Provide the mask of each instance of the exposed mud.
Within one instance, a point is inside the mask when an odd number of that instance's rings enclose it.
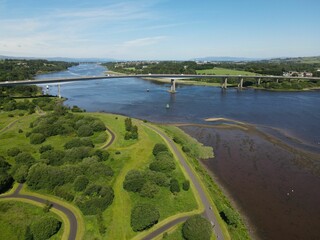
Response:
[[[319,239],[320,234],[320,155],[295,148],[280,140],[258,130],[251,126],[206,126],[180,126],[184,131],[197,139],[204,144],[214,147],[215,158],[201,162],[212,172],[222,187],[231,198],[249,223],[252,235],[262,239]]]

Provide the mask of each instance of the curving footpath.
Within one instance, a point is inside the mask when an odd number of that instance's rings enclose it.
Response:
[[[76,240],[78,228],[78,223],[76,217],[73,212],[69,209],[53,201],[50,201],[51,205],[52,203],[52,208],[56,209],[64,213],[67,217],[70,224],[70,230],[68,238],[68,240]],[[8,198],[25,199],[33,201],[38,203],[45,204],[46,204],[48,200],[47,199],[29,195],[20,194],[20,192],[23,186],[23,184],[19,184],[18,188],[17,188],[12,194],[4,196],[0,196],[0,198],[4,199]]]
[[[115,134],[107,127],[106,128],[106,132],[108,132],[111,137],[111,138],[106,145],[105,145],[100,149],[106,149],[107,148],[114,142],[115,138]]]
[[[171,138],[170,138],[161,131],[155,127],[148,125],[142,124],[147,127],[148,127],[165,139],[172,149],[174,153],[187,173],[190,179],[194,186],[197,193],[200,198],[203,205],[205,209],[202,215],[210,221],[213,226],[213,230],[217,239],[224,239],[220,224],[216,219],[220,216],[216,216],[212,210],[211,206],[210,201],[205,193],[205,192],[198,179],[187,163],[186,159],[183,156]],[[150,234],[143,238],[143,240],[149,240],[153,239],[160,234],[168,230],[177,224],[185,221],[189,217],[183,217],[173,220],[162,227],[150,233]]]

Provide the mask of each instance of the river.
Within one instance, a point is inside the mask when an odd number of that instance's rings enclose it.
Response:
[[[320,166],[320,91],[300,92],[274,92],[250,89],[242,90],[231,88],[224,90],[214,87],[178,85],[176,94],[168,94],[169,85],[135,78],[110,79],[65,83],[61,86],[61,94],[68,99],[65,103],[70,106],[76,105],[89,111],[100,111],[116,113],[156,122],[209,124],[211,127],[183,127],[182,129],[205,144],[214,147],[215,158],[203,162],[228,195],[230,196],[251,225],[251,230],[255,237],[262,239],[313,239],[320,234],[320,230],[315,226],[320,226],[320,188],[319,170]],[[40,75],[36,78],[66,77],[92,75],[98,76],[103,74],[105,70],[103,66],[90,64],[81,64],[63,72]],[[241,131],[237,122],[221,121],[212,123],[204,122],[205,118],[223,118],[240,121]],[[57,87],[53,85],[49,87],[49,94],[57,94]],[[171,108],[165,108],[168,103]]]

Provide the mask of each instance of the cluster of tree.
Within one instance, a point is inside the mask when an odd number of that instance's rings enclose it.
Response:
[[[149,170],[139,171],[141,170],[132,170],[128,172],[123,183],[123,187],[125,190],[137,193],[142,197],[154,198],[160,190],[160,187],[169,187],[170,191],[175,194],[180,192],[180,185],[177,179],[172,177],[172,172],[175,168],[175,165],[172,154],[168,152],[168,148],[163,144],[156,144],[153,149],[153,153],[156,159],[149,165]],[[184,190],[188,192],[190,185],[189,181],[185,180],[182,185]]]
[[[146,230],[151,227],[157,223],[160,217],[160,213],[156,207],[150,204],[139,204],[132,208],[131,215],[131,226],[134,232]]]
[[[81,210],[85,215],[94,215],[103,212],[113,201],[114,196],[114,192],[112,188],[109,186],[102,186],[94,184],[89,184],[86,188],[81,196],[77,197],[75,201],[76,204]]]
[[[100,119],[88,116],[76,115],[68,112],[64,106],[57,105],[54,110],[54,112],[45,116],[39,118],[30,125],[32,129],[31,133],[27,133],[27,136],[30,137],[30,142],[33,144],[39,144],[45,141],[47,137],[59,135],[65,135],[76,134],[80,137],[87,137],[91,136],[96,132],[106,131],[105,125]]]
[[[295,90],[300,90],[308,88],[311,88],[320,87],[320,82],[318,81],[313,81],[315,82],[309,81],[295,81],[297,80],[289,82],[290,81],[282,81],[278,83],[276,82],[266,82],[262,83],[262,87],[266,88],[264,89],[269,89],[282,90],[282,89],[286,90],[290,89]]]
[[[2,193],[6,191],[11,188],[12,185],[14,180],[9,172],[11,166],[6,160],[3,156],[0,156],[0,193]]]
[[[39,240],[48,239],[59,231],[61,227],[61,222],[55,218],[49,216],[45,216],[32,223],[31,226],[27,226],[24,239],[29,240]]]
[[[125,130],[126,128],[125,140],[134,139],[138,139],[138,128],[137,126],[132,124],[132,119],[130,118],[126,118],[125,121]]]
[[[41,87],[40,87],[33,85],[20,85],[16,86],[6,86],[0,87],[0,96],[5,97],[10,97],[15,96],[15,97],[19,96],[30,97],[36,96],[40,94],[41,94]]]
[[[212,231],[212,227],[209,221],[205,218],[200,215],[195,215],[191,217],[183,224],[182,231],[182,232],[184,239],[189,240],[209,240],[211,239]]]
[[[59,61],[36,60],[13,60],[7,59],[0,62],[0,81],[8,81],[19,80],[32,79],[36,74],[49,72],[62,71],[72,66],[77,65],[74,63],[70,63]]]

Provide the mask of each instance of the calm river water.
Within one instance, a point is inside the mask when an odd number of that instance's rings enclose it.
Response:
[[[231,128],[224,130],[218,128],[192,127],[182,128],[187,132],[205,144],[213,146],[216,157],[204,163],[224,189],[230,195],[253,226],[252,230],[259,239],[315,239],[320,236],[320,232],[316,225],[320,226],[320,184],[318,168],[320,168],[320,91],[304,92],[273,92],[257,90],[239,90],[230,88],[224,91],[216,87],[178,85],[176,94],[168,94],[169,85],[135,78],[126,79],[110,79],[81,82],[64,83],[61,87],[61,94],[69,99],[65,103],[70,106],[76,105],[89,111],[102,111],[116,113],[156,122],[182,123],[181,122],[214,124],[205,122],[204,118],[227,118],[247,123],[256,130],[250,132]],[[36,78],[84,76],[89,75],[103,75],[105,70],[102,66],[90,64],[82,64],[63,72],[41,75]],[[276,144],[265,137],[261,131],[276,137],[281,144]],[[49,94],[57,94],[57,87],[53,85],[49,87]],[[249,140],[255,146],[249,151],[245,151]],[[297,197],[287,194],[295,188]],[[315,153],[310,156],[305,150]],[[168,103],[170,108],[165,108]],[[297,147],[304,149],[300,151]]]

